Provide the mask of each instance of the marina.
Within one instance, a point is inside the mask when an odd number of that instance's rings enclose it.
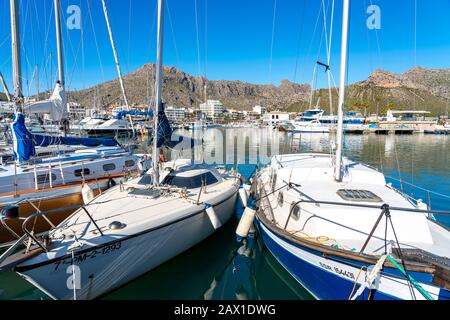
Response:
[[[153,27],[139,36],[155,33],[147,53],[152,52],[156,62],[124,75],[122,57],[123,27],[116,30],[112,1],[100,0],[95,7],[105,27],[102,41],[109,42],[110,65],[116,78],[80,91],[72,86],[73,74],[67,74],[68,47],[73,50],[72,39],[63,33],[71,29],[61,0],[51,0],[53,34],[45,39],[56,47],[56,78],[47,79],[47,92],[40,97],[38,65],[32,68],[36,89],[30,92],[28,46],[36,56],[35,41],[21,43],[24,13],[21,0],[9,1],[8,39],[12,52],[7,79],[0,73],[4,94],[0,109],[0,300],[289,300],[450,300],[450,126],[447,70],[414,68],[400,75],[377,70],[364,81],[349,82],[353,56],[350,36],[355,28],[351,0],[320,1],[314,37],[321,22],[318,59],[304,63],[314,72],[311,85],[281,80],[279,86],[207,79],[207,4],[202,8],[205,20],[204,69],[201,65],[198,4],[194,2],[198,73],[195,77],[167,64],[166,59],[179,59],[175,35],[171,10],[186,4],[155,0]],[[277,5],[274,1],[269,77],[272,71]],[[88,3],[97,54],[100,59],[99,43]],[[182,304],[174,313],[189,315],[192,310]],[[129,42],[131,38],[132,6],[129,2]],[[325,78],[320,86],[318,68],[325,68]],[[80,40],[84,66],[84,28]],[[339,70],[337,86],[332,74]],[[417,85],[417,75],[426,74]],[[164,40],[171,33],[173,43]],[[205,318],[208,309],[199,309]]]
[[[129,299],[133,300],[152,299],[275,299],[314,299],[311,295],[284,269],[265,246],[259,234],[254,235],[256,239],[250,238],[241,243],[235,241],[235,231],[239,221],[237,215],[243,211],[238,200],[238,207],[228,223],[207,241],[203,242],[132,282],[106,295],[101,299]],[[450,187],[450,179],[446,162],[450,141],[447,136],[414,135],[406,136],[384,135],[354,135],[348,137],[347,144],[348,155],[353,159],[366,162],[375,167],[382,167],[388,181],[401,190],[401,180],[405,191],[427,202],[428,192],[419,188],[428,189],[434,210],[446,210]],[[316,134],[296,135],[281,133],[273,137],[280,140],[280,150],[287,154],[295,151],[329,153],[328,134]],[[0,274],[1,292],[0,299],[51,299],[17,275],[9,272]],[[260,136],[265,129],[214,129],[224,135],[237,136],[252,136],[256,131]],[[415,154],[414,168],[409,162],[400,162],[399,172],[396,159],[399,154],[411,154],[413,149]],[[251,174],[254,166],[241,165],[242,174]],[[450,220],[445,216],[437,216],[438,221],[450,227]],[[226,151],[227,158],[233,158],[234,146],[229,146]],[[411,181],[422,181],[416,186],[410,186]],[[211,137],[205,144],[206,149],[213,140]],[[211,261],[206,267],[204,263],[205,259]],[[435,157],[430,159],[429,155],[434,153]],[[266,157],[262,162],[269,161]],[[213,135],[220,134],[214,131]]]

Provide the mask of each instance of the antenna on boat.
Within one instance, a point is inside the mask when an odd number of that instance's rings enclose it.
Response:
[[[11,29],[12,56],[13,75],[14,87],[13,101],[16,109],[19,102],[20,104],[23,97],[22,90],[21,66],[20,47],[20,37],[18,19],[18,5],[17,0],[10,0]]]
[[[158,0],[158,18],[157,41],[157,53],[156,68],[155,91],[155,101],[154,124],[153,151],[153,157],[152,161],[153,165],[153,185],[158,187],[159,183],[159,162],[160,150],[158,146],[158,132],[159,116],[160,112],[164,112],[162,102],[162,71],[163,58],[162,54],[163,48],[163,32],[164,10],[164,0]]]
[[[348,34],[349,12],[350,0],[343,0],[343,14],[342,31],[341,52],[340,75],[339,101],[338,104],[338,123],[336,141],[335,175],[335,180],[339,182],[342,181],[342,168],[343,146],[343,113],[345,98],[347,67]]]

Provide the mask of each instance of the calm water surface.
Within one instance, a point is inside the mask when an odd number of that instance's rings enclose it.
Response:
[[[257,235],[241,243],[236,243],[234,233],[238,218],[234,218],[214,235],[198,245],[123,287],[107,295],[102,299],[228,299],[232,300],[253,299],[313,299],[283,268],[271,255]],[[430,135],[363,135],[347,135],[345,139],[346,156],[378,168],[390,177],[389,182],[416,198],[421,198],[425,202],[431,201],[432,210],[450,210],[450,137]],[[330,152],[329,136],[325,134],[294,135],[261,129],[229,129],[225,130],[209,130],[200,134],[204,142],[199,153],[202,161],[211,162],[225,162],[229,164],[238,163],[238,168],[242,171],[249,171],[245,163],[264,164],[270,159],[271,153]],[[0,274],[0,299],[49,299],[46,296],[13,273]],[[170,157],[191,157],[191,150],[173,153]],[[450,217],[438,217],[439,221],[450,226]],[[267,141],[258,138],[265,135],[269,137]],[[238,202],[235,210],[243,210]],[[420,188],[431,190],[430,194]],[[187,131],[181,134],[192,134]]]

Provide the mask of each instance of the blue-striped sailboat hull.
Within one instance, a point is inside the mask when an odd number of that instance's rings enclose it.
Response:
[[[275,234],[265,227],[259,219],[255,219],[257,228],[260,233],[267,248],[283,267],[307,290],[317,299],[326,300],[348,300],[352,291],[356,292],[359,287],[359,284],[354,289],[356,277],[361,264],[356,262],[354,266],[349,266],[333,260],[324,258],[320,252],[303,247]],[[414,299],[409,293],[405,294],[407,286],[401,277],[393,277],[389,273],[389,280],[397,279],[399,289],[389,293],[378,290],[374,293],[372,299],[377,300],[393,300]],[[450,292],[446,290],[436,288],[434,293],[430,293],[433,298],[437,300],[450,300]],[[431,275],[422,273],[410,273],[419,283],[423,281],[431,285]],[[367,288],[358,299],[361,300],[367,300],[369,296],[369,291]],[[312,256],[319,261],[323,261],[316,264],[307,258]],[[422,299],[424,298],[419,292],[415,290],[415,297]],[[294,246],[297,248],[295,253],[285,247]],[[348,276],[348,278],[336,275],[345,272]],[[360,278],[364,277],[363,273]],[[321,263],[321,267],[317,266]]]

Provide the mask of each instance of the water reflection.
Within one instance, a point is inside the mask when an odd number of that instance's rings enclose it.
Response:
[[[237,243],[235,237],[236,219],[232,220],[214,235],[193,248],[105,297],[104,299],[263,299],[311,299],[310,295],[293,279],[267,250],[257,235],[242,243]],[[391,135],[345,135],[345,155],[353,159],[367,163],[380,169],[393,179],[387,179],[398,188],[402,188],[400,181],[413,183],[423,188],[434,191],[429,194],[423,190],[403,183],[403,189],[408,193],[427,202],[429,196],[434,210],[450,210],[450,136],[422,135],[399,136]],[[332,136],[325,134],[290,134],[268,129],[244,129],[209,130],[202,136],[203,142],[198,152],[200,161],[225,163],[243,168],[245,163],[262,164],[269,162],[271,155],[301,152],[331,152]],[[12,273],[0,273],[0,299],[42,299],[47,297],[18,276]],[[192,157],[191,150],[177,150],[173,157]],[[142,152],[150,151],[146,142],[139,146]],[[450,225],[450,217],[438,217],[440,221]],[[193,136],[190,130],[178,133]]]

